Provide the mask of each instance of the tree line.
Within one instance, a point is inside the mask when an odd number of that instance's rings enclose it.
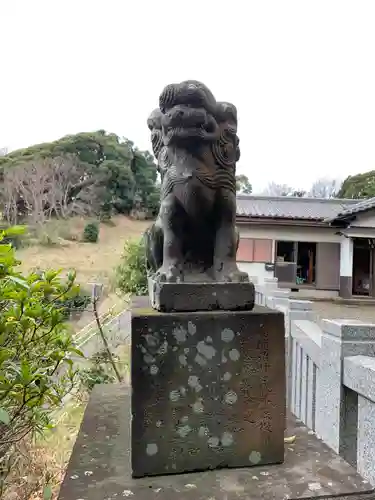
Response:
[[[32,224],[42,224],[51,217],[66,218],[75,215],[101,215],[110,216],[116,213],[128,214],[135,210],[143,210],[147,216],[154,217],[158,209],[160,188],[158,184],[156,165],[150,152],[138,150],[130,140],[101,130],[91,133],[81,133],[64,137],[54,142],[37,145],[11,152],[0,157],[0,207],[4,218],[9,225],[16,224],[26,219]]]

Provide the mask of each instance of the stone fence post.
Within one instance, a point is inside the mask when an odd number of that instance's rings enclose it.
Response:
[[[319,437],[346,460],[354,466],[357,462],[357,436],[358,414],[358,398],[357,393],[345,386],[343,382],[343,374],[344,358],[357,355],[371,357],[375,357],[375,325],[363,323],[355,320],[322,320],[321,356],[319,369],[317,374],[316,411],[316,432]]]
[[[291,322],[297,320],[307,320],[314,321],[314,314],[312,310],[312,301],[289,299],[285,313],[285,324],[286,346],[286,375],[287,392],[286,396],[288,408],[292,399],[292,386],[293,388],[292,379],[293,375],[292,370],[294,356],[297,354],[293,352],[293,343],[291,333]]]

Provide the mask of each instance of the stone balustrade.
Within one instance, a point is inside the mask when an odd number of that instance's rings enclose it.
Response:
[[[343,319],[317,320],[311,306],[313,302],[289,299],[290,291],[278,289],[276,279],[256,284],[256,300],[257,304],[283,311],[285,315],[286,346],[287,358],[286,368],[287,388],[287,403],[290,411],[331,448],[357,469],[359,474],[375,485],[375,325],[355,320]]]

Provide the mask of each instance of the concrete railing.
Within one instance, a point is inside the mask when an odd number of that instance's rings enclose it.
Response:
[[[284,290],[278,290],[276,282],[257,284],[256,302],[262,305],[283,311],[285,315],[286,334],[287,370],[287,403],[290,411],[330,447],[358,470],[365,479],[375,484],[375,325],[347,319],[334,319],[317,321],[309,301],[292,300]]]

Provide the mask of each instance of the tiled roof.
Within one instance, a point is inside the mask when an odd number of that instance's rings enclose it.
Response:
[[[375,208],[375,197],[358,202],[356,199],[356,203],[351,205],[338,213],[335,217],[332,218],[336,219],[343,219],[349,216],[358,214],[358,213],[373,209]]]
[[[352,206],[358,204],[358,200],[342,199],[333,199],[303,198],[286,196],[282,197],[243,195],[237,195],[237,217],[249,217],[254,218],[258,217],[265,218],[301,219],[308,220],[322,221],[326,219],[334,219],[340,214],[347,210]]]

